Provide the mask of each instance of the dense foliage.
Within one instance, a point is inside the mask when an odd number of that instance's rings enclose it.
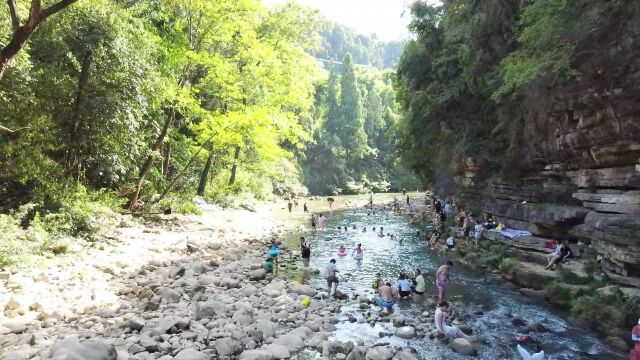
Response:
[[[0,78],[0,213],[0,226],[13,239],[0,248],[0,258],[19,249],[39,253],[60,251],[59,243],[69,236],[89,238],[98,230],[91,224],[111,211],[152,212],[170,206],[177,211],[197,211],[189,202],[196,194],[223,204],[237,203],[291,193],[307,194],[306,182],[314,192],[345,187],[350,181],[361,187],[390,179],[383,168],[396,165],[398,156],[391,151],[396,109],[389,81],[380,71],[364,71],[350,64],[329,77],[323,63],[310,54],[326,49],[327,22],[317,12],[291,3],[266,9],[259,0],[91,0],[7,1],[8,7],[0,7],[0,49],[3,63]],[[346,31],[338,49],[331,49],[331,58],[358,47],[362,61],[382,66],[385,62],[381,43]],[[330,168],[321,167],[327,153],[332,156]],[[317,174],[328,169],[333,177],[320,179]],[[27,241],[30,246],[12,246]]]
[[[549,0],[521,1],[477,0],[446,0],[439,6],[432,6],[423,1],[416,1],[411,7],[412,21],[409,28],[416,37],[407,44],[398,66],[395,86],[403,114],[401,144],[404,157],[424,180],[439,187],[440,192],[448,192],[454,175],[460,172],[459,166],[465,158],[474,158],[481,168],[480,179],[487,179],[494,175],[513,177],[518,176],[523,159],[519,147],[523,141],[522,127],[526,118],[534,118],[537,110],[544,107],[549,96],[549,89],[577,78],[580,74],[575,65],[575,59],[589,56],[584,49],[590,39],[615,28],[616,22],[622,17],[629,18],[638,12],[637,2],[623,0],[603,2],[585,0],[579,1]]]
[[[376,38],[375,34],[370,35],[360,34],[349,28],[342,25],[326,21],[321,32],[322,41],[319,47],[311,51],[312,55],[325,62],[330,63],[340,64],[347,53],[351,54],[354,63],[383,69],[391,68],[396,65],[404,47],[404,42],[399,40],[395,41],[384,42]]]
[[[417,189],[419,185],[415,177],[400,164],[400,157],[395,146],[397,135],[397,108],[391,83],[392,71],[383,72],[373,68],[355,67],[351,55],[347,53],[343,60],[340,71],[330,67],[328,78],[319,88],[316,94],[315,111],[313,122],[310,130],[313,135],[313,142],[306,150],[303,165],[305,184],[313,193],[330,194],[348,194],[378,191],[409,189]]]

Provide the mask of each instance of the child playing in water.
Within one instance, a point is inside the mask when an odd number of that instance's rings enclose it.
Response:
[[[363,251],[360,242],[354,250],[355,258],[357,260],[361,260],[363,257]]]
[[[346,247],[345,249],[344,245],[340,245],[339,250],[338,248],[338,252],[343,253],[347,252],[346,251]]]

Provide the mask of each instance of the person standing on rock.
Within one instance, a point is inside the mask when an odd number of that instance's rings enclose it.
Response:
[[[329,295],[333,291],[337,291],[337,287],[339,283],[339,281],[337,277],[337,273],[339,272],[336,267],[336,261],[335,259],[331,259],[324,269],[324,274],[329,290]],[[333,288],[333,284],[335,284],[335,290]]]
[[[416,269],[415,276],[415,282],[414,280],[415,285],[413,289],[413,292],[418,295],[424,295],[424,294],[426,287],[424,276],[422,274],[421,269]]]
[[[446,317],[448,316],[449,306],[448,302],[439,302],[435,314],[434,318],[435,326],[439,333],[452,338],[463,338],[471,343],[476,337],[468,336],[457,327],[455,326],[449,326],[446,322]]]
[[[437,293],[438,293],[438,302],[440,303],[444,301],[444,297],[446,292],[447,284],[450,270],[453,265],[452,261],[448,260],[446,263],[439,267],[437,271],[435,276]]]
[[[476,224],[474,228],[475,231],[474,236],[475,241],[475,245],[478,246],[479,242],[482,238],[482,236],[484,228],[481,223],[480,220],[476,220]]]
[[[309,265],[311,251],[310,250],[310,244],[306,241],[304,237],[300,237],[300,241],[301,251],[302,255],[301,255],[304,267],[308,267]]]

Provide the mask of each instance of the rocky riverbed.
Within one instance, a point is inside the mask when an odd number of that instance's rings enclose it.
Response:
[[[30,359],[176,359],[185,360],[214,359],[279,359],[310,356],[341,359],[415,359],[412,349],[380,343],[328,341],[344,304],[362,302],[362,311],[372,312],[366,298],[339,300],[328,296],[326,291],[267,274],[261,267],[267,244],[273,239],[281,239],[285,228],[267,218],[245,211],[232,212],[210,209],[201,217],[182,217],[164,225],[149,227],[123,220],[122,227],[111,235],[112,243],[102,249],[96,249],[71,259],[64,265],[12,274],[3,273],[0,285],[0,304],[4,310],[0,318],[0,357],[5,360]],[[401,317],[381,319],[376,312],[367,321],[394,321],[398,326],[396,335],[402,338],[414,337],[425,329],[415,328]],[[313,298],[307,308],[301,303],[305,297]]]

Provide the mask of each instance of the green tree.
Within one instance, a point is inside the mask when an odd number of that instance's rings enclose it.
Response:
[[[341,86],[340,101],[340,116],[342,123],[340,131],[338,134],[345,146],[346,152],[346,157],[348,164],[351,160],[360,158],[368,151],[367,142],[367,136],[363,129],[364,121],[363,111],[360,90],[358,86],[355,69],[352,63],[352,58],[350,54],[346,54],[343,62],[342,75],[340,81]]]

